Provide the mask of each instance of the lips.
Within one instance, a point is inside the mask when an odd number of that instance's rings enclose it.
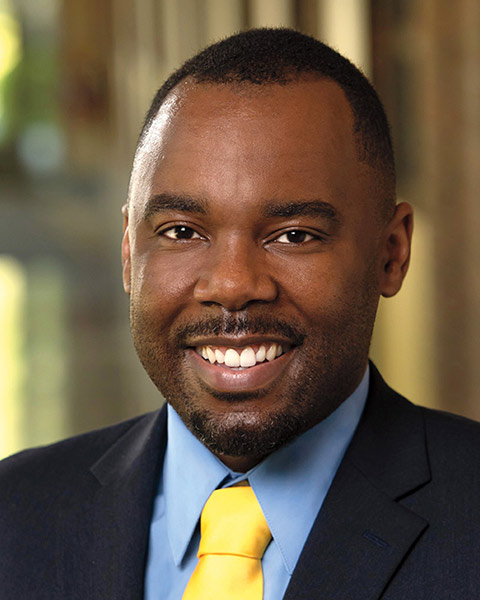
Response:
[[[294,354],[295,346],[285,340],[260,340],[253,338],[235,338],[234,340],[226,338],[213,338],[200,341],[191,345],[186,352],[186,358],[196,376],[206,386],[214,393],[222,393],[259,392],[269,386],[276,380],[284,376],[286,368],[289,364]]]
[[[244,347],[233,347],[213,345],[200,345],[196,347],[196,352],[212,365],[223,365],[229,368],[250,368],[266,361],[271,362],[283,354],[288,351],[290,345],[273,342],[267,342],[243,346]]]

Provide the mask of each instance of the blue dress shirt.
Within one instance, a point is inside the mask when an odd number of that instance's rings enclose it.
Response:
[[[215,489],[228,486],[245,479],[249,482],[262,508],[273,538],[264,555],[262,562],[264,577],[264,600],[277,600],[283,596],[308,535],[362,414],[368,392],[369,368],[355,392],[326,419],[268,457],[246,473],[234,473],[218,459],[188,430],[172,407],[168,406],[168,440],[163,469],[154,503],[145,580],[145,600],[179,600],[198,561],[196,554],[200,540],[199,521],[204,504]]]

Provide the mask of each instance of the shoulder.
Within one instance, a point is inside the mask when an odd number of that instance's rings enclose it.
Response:
[[[430,460],[434,462],[436,457],[446,463],[458,463],[460,459],[465,459],[467,464],[474,462],[480,463],[480,423],[468,418],[448,412],[430,408],[415,404],[406,399],[392,390],[388,402],[394,404],[402,415],[413,424],[416,420],[422,423],[424,431],[426,444]]]
[[[420,419],[424,422],[425,430],[428,437],[435,441],[438,436],[442,436],[445,444],[467,442],[480,443],[480,423],[476,421],[451,413],[439,410],[428,408],[412,402],[401,395],[387,385],[375,366],[371,363],[370,396],[374,401],[376,411],[381,405],[389,415],[393,414],[395,422],[402,420],[413,422]]]
[[[463,473],[470,471],[474,472],[476,477],[480,467],[480,423],[460,416],[445,412],[421,407],[420,410],[424,420],[427,445],[432,471],[445,471],[450,465],[454,472]]]
[[[423,414],[427,427],[433,431],[439,430],[443,433],[448,433],[455,436],[459,435],[476,436],[480,435],[480,422],[452,413],[420,406],[419,408]]]
[[[159,411],[156,411],[116,424],[69,438],[50,445],[24,450],[5,459],[0,462],[0,503],[4,499],[11,501],[15,496],[24,495],[35,489],[51,490],[51,486],[56,487],[65,487],[74,483],[78,485],[79,479],[90,476],[89,469],[98,460],[117,442],[131,431],[145,427],[155,419]]]
[[[23,451],[0,462],[0,580],[6,581],[8,597],[63,598],[69,596],[55,587],[65,582],[58,577],[66,570],[80,568],[80,575],[94,563],[95,552],[108,547],[109,553],[114,546],[109,539],[97,542],[92,532],[111,531],[108,525],[117,513],[130,518],[128,502],[139,507],[144,493],[146,498],[143,508],[150,503],[151,490],[155,483],[154,473],[161,456],[160,445],[164,439],[164,411],[157,411],[118,424],[70,438],[47,446]],[[78,577],[73,585],[79,585]]]
[[[410,458],[409,468],[413,469],[421,456],[425,456],[432,474],[445,473],[456,470],[459,474],[480,467],[480,423],[460,416],[414,404],[390,388],[372,365],[371,387],[364,415],[365,426],[361,432],[362,447],[369,448],[368,459],[372,460],[380,451],[383,455],[387,447],[390,451],[389,460]]]

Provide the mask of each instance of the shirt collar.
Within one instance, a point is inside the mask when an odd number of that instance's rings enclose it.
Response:
[[[326,419],[268,457],[246,474],[234,474],[202,444],[187,428],[172,407],[168,405],[168,442],[164,463],[163,478],[159,490],[163,490],[165,503],[165,515],[170,546],[175,565],[180,565],[194,533],[203,508],[208,498],[215,489],[247,478],[261,506],[288,573],[292,573],[308,535],[362,414],[368,391],[369,367],[357,389]]]
[[[218,459],[189,431],[173,408],[168,404],[167,411],[168,443],[164,461],[163,480],[163,487],[165,499],[165,513],[167,521],[167,529],[174,562],[176,566],[180,564],[186,552],[204,506],[211,493],[218,487],[229,474],[228,468]]]

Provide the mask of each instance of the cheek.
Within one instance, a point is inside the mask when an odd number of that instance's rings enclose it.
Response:
[[[280,279],[283,275],[283,287],[289,302],[296,305],[298,310],[312,323],[318,322],[323,324],[330,314],[333,319],[348,310],[354,319],[355,307],[361,309],[375,293],[374,271],[366,260],[359,260],[358,249],[346,248],[344,252],[338,251],[318,255],[310,260],[298,261],[294,268],[278,275]]]
[[[132,300],[146,312],[156,313],[170,321],[185,305],[192,295],[195,282],[195,274],[196,270],[193,266],[191,261],[181,260],[174,260],[164,253],[150,252],[132,257]]]
[[[337,296],[348,277],[345,266],[333,252],[324,252],[287,261],[281,265],[277,265],[276,271],[279,283],[287,292],[292,301],[298,300],[299,304],[314,306],[320,302],[328,302],[333,298]]]

